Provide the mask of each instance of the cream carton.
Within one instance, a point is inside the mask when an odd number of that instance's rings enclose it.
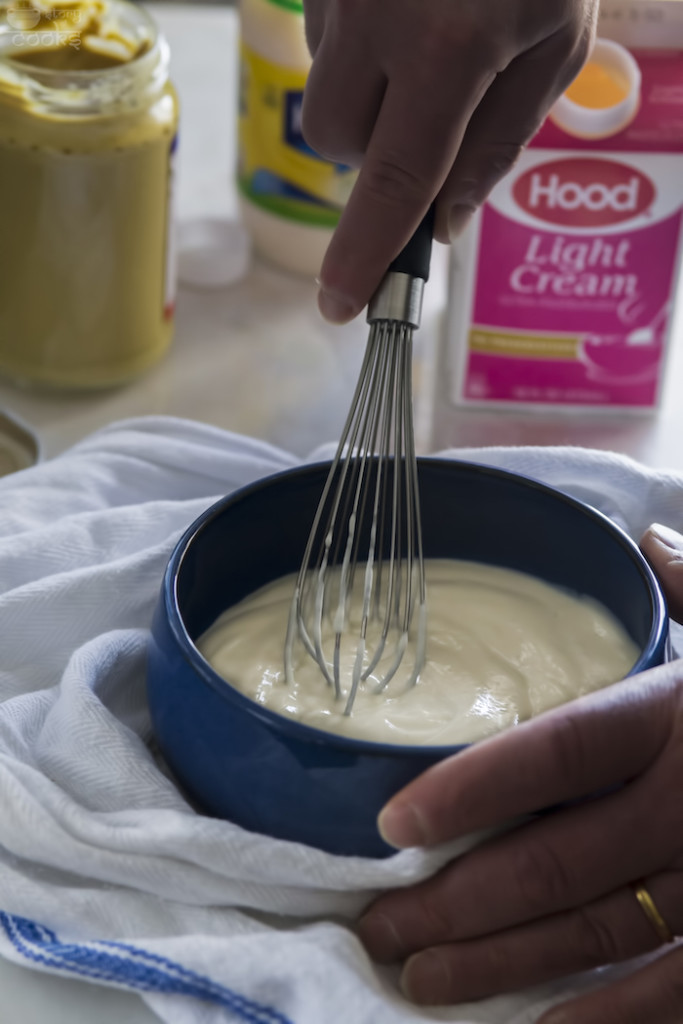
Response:
[[[512,172],[499,184],[454,250],[454,269],[450,291],[448,337],[452,400],[460,404],[510,408],[525,406],[644,411],[656,406],[660,392],[678,282],[683,210],[683,2],[674,0],[603,0],[598,43],[585,70],[557,105]]]

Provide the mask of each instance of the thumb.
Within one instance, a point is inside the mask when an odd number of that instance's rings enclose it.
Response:
[[[683,535],[666,526],[656,523],[649,527],[640,542],[640,546],[660,581],[666,597],[671,617],[683,624]]]

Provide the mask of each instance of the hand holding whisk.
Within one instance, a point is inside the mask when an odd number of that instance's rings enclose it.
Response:
[[[285,672],[287,684],[294,684],[294,646],[298,637],[339,700],[346,699],[344,714],[350,715],[361,683],[367,683],[377,694],[383,692],[412,652],[407,675],[402,684],[407,688],[416,683],[426,658],[426,594],[412,403],[412,332],[419,327],[424,287],[429,275],[433,224],[433,208],[389,269],[368,307],[369,339],[349,414],[316,512],[296,582],[285,646]],[[350,681],[345,693],[343,679]]]

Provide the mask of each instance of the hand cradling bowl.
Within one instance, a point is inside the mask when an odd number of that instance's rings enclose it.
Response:
[[[209,509],[181,538],[169,562],[154,619],[148,666],[148,690],[153,726],[163,754],[188,796],[205,812],[276,837],[306,843],[337,854],[382,857],[392,852],[377,833],[376,816],[389,797],[432,764],[461,750],[462,746],[404,746],[336,736],[280,716],[252,701],[223,680],[200,654],[195,643],[222,612],[263,585],[297,569],[328,466],[322,465],[288,471],[241,490]],[[596,598],[618,618],[641,652],[630,675],[664,661],[669,627],[665,602],[651,570],[633,542],[607,518],[586,505],[538,482],[496,469],[448,460],[422,459],[419,464],[425,557],[462,559],[519,570],[566,589]]]

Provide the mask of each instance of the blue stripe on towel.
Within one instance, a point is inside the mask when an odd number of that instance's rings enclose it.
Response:
[[[120,985],[134,990],[188,996],[223,1007],[239,1020],[253,1024],[292,1024],[288,1017],[273,1008],[255,1002],[169,959],[125,943],[109,941],[98,941],[82,943],[62,943],[54,932],[35,922],[0,911],[0,924],[14,947],[22,956],[36,964],[93,981]]]

